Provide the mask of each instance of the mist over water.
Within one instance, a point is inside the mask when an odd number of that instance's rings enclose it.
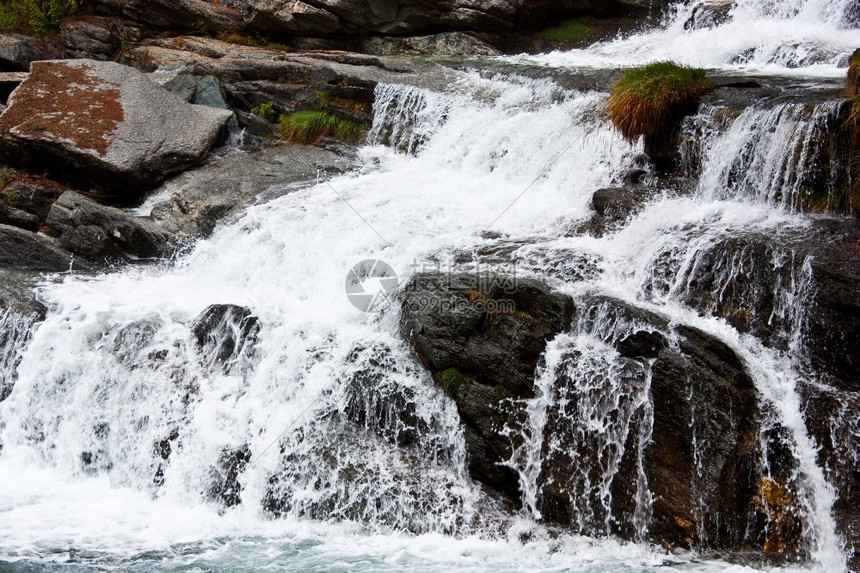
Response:
[[[805,296],[804,260],[792,261],[795,282],[781,286],[780,319],[788,351],[774,350],[686,303],[685,294],[702,255],[732,233],[803,230],[807,222],[795,211],[793,182],[780,177],[787,169],[801,169],[787,148],[801,148],[828,104],[817,108],[751,107],[726,128],[715,129],[701,142],[700,186],[687,197],[665,188],[629,223],[598,238],[575,231],[592,216],[592,192],[619,183],[623,173],[640,165],[641,144],[631,145],[610,127],[601,110],[606,94],[565,90],[551,79],[554,67],[617,67],[665,58],[740,73],[775,72],[817,77],[843,75],[848,55],[860,44],[855,4],[849,0],[772,2],[739,0],[728,22],[712,29],[684,30],[693,7],[681,5],[660,30],[582,50],[524,58],[548,66],[547,79],[465,72],[444,94],[398,85],[377,86],[374,122],[359,170],[251,207],[175,261],[92,276],[72,274],[44,279],[37,291],[48,315],[34,330],[11,324],[0,361],[3,383],[15,377],[13,393],[0,404],[0,560],[46,571],[92,567],[135,571],[247,569],[361,571],[756,571],[691,553],[668,554],[660,547],[554,531],[541,525],[534,501],[551,378],[562,375],[588,382],[580,388],[585,413],[568,412],[571,422],[622,446],[635,423],[652,415],[646,387],[625,405],[603,403],[597,390],[617,383],[620,365],[605,341],[626,333],[608,314],[578,325],[551,343],[535,382],[542,391],[530,406],[533,441],[523,445],[510,462],[520,475],[525,508],[512,518],[467,476],[464,438],[455,406],[433,382],[398,335],[398,308],[371,315],[356,310],[344,293],[344,280],[353,265],[367,259],[385,260],[405,282],[417,270],[471,270],[492,265],[518,276],[538,276],[579,300],[597,293],[630,301],[719,337],[743,359],[773,419],[791,433],[810,560],[781,570],[845,571],[845,554],[830,511],[836,494],[815,461],[815,445],[806,433],[795,385],[803,378],[793,344],[803,319],[795,304]],[[213,303],[249,307],[261,326],[255,352],[239,356],[229,372],[213,367],[195,346],[191,328],[195,317]],[[227,508],[210,494],[219,458],[245,448],[251,459],[238,475],[242,503]],[[421,430],[406,449],[396,445],[400,431],[390,396],[408,396]],[[571,479],[601,499],[616,468],[610,461],[599,480],[575,474]],[[647,479],[639,479],[636,529],[644,540],[650,503]],[[271,493],[288,502],[277,517],[266,509]],[[511,254],[500,262],[481,255],[501,247]],[[723,283],[744,267],[728,263]],[[707,123],[713,110],[702,109],[697,119]],[[640,448],[651,437],[644,429],[637,437]],[[583,358],[574,366],[565,358],[574,352]],[[783,131],[760,132],[762,123]]]

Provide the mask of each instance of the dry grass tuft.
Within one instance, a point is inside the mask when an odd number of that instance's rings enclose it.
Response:
[[[706,77],[704,70],[680,66],[671,62],[657,62],[647,66],[628,71],[613,85],[608,103],[609,116],[616,128],[627,138],[634,141],[640,136],[653,137],[670,131],[676,121],[690,112],[697,104],[700,96],[717,86]]]

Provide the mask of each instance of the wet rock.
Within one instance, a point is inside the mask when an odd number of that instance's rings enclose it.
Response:
[[[569,326],[573,311],[573,303],[570,297],[556,293],[537,281],[512,277],[425,273],[416,275],[402,291],[402,331],[412,343],[423,364],[433,372],[456,368],[490,387],[501,385],[516,395],[531,395],[534,372],[538,359],[547,341]]]
[[[549,394],[543,438],[544,459],[537,483],[539,490],[537,505],[544,519],[590,534],[615,534],[627,538],[637,538],[636,523],[647,527],[649,539],[673,547],[742,548],[760,531],[758,524],[747,521],[756,503],[761,451],[758,444],[758,403],[755,389],[743,363],[728,345],[696,328],[671,325],[665,317],[608,297],[589,297],[579,301],[574,333],[600,337],[622,357],[592,357],[575,340],[563,351],[559,369],[546,373],[555,377]],[[642,514],[642,487],[648,488],[648,509]]]
[[[689,19],[685,22],[684,27],[687,30],[694,30],[710,28],[714,28],[724,24],[730,20],[731,16],[730,12],[736,5],[735,0],[707,0],[709,1],[699,3],[694,9],[692,14]]]
[[[188,171],[166,183],[156,195],[169,197],[153,205],[151,218],[169,232],[183,238],[208,236],[222,218],[253,201],[264,192],[267,198],[273,198],[279,194],[289,192],[291,183],[316,182],[319,177],[323,178],[345,172],[357,166],[357,162],[317,147],[295,144],[286,144],[257,152],[230,155],[223,158],[214,158],[199,168]]]
[[[133,69],[119,64],[89,60],[45,61],[33,64],[30,75],[10,97],[8,109],[0,117],[0,154],[7,163],[37,172],[48,171],[62,177],[93,185],[102,192],[131,199],[141,190],[200,160],[214,142],[231,115],[228,111],[186,104]]]
[[[373,37],[366,40],[363,45],[362,51],[367,54],[388,56],[395,55],[500,55],[500,51],[488,44],[470,35],[460,32],[452,32],[427,36],[405,37]]]
[[[203,366],[208,372],[226,374],[241,373],[256,361],[257,355],[256,345],[261,327],[259,319],[247,308],[229,304],[221,304],[208,306],[190,325],[191,332]]]
[[[418,441],[420,436],[429,434],[428,424],[417,413],[417,399],[414,391],[396,382],[391,376],[399,369],[389,348],[382,346],[368,351],[362,348],[356,349],[350,357],[350,361],[361,361],[352,372],[347,387],[347,397],[343,411],[348,419],[366,430],[373,432],[388,442],[405,448]]]
[[[645,451],[646,472],[654,501],[649,533],[657,539],[665,539],[675,546],[702,546],[740,549],[750,534],[747,515],[755,501],[759,450],[756,442],[758,405],[755,390],[739,359],[724,343],[692,328],[682,328],[677,331],[681,336],[680,351],[664,349],[653,364],[651,374],[654,420],[651,441]],[[686,522],[702,524],[702,529],[697,531],[685,526]]]
[[[683,302],[703,313],[722,317],[740,331],[754,334],[768,345],[780,349],[787,349],[795,336],[802,339],[808,361],[831,384],[847,390],[860,390],[860,260],[860,226],[855,219],[844,217],[818,217],[803,228],[786,228],[768,236],[749,233],[726,238],[699,252],[695,260],[686,262],[684,269],[676,268],[680,261],[657,261],[659,276],[680,273],[678,281],[686,287],[677,294]],[[667,289],[670,285],[655,280],[655,288]]]
[[[232,507],[241,503],[241,492],[242,488],[239,478],[251,460],[251,453],[249,445],[245,444],[237,449],[224,448],[220,453],[217,464],[210,470],[210,484],[206,492],[207,497],[212,500],[217,501],[225,507]]]
[[[35,287],[43,278],[39,272],[13,270],[7,267],[0,274],[0,402],[4,401],[11,394],[17,379],[17,368],[22,359],[23,352],[30,340],[35,326],[45,318],[46,308],[35,298]]]
[[[598,236],[624,222],[641,210],[648,201],[654,196],[655,192],[653,188],[632,186],[634,187],[621,187],[601,189],[595,192],[592,197],[592,206],[597,213],[591,222],[591,232]]]
[[[451,468],[444,449],[440,448],[431,453],[389,445],[375,437],[331,421],[317,419],[307,421],[281,441],[281,464],[269,479],[261,504],[266,512],[276,517],[284,515],[322,520],[348,520],[360,523],[382,523],[402,531],[418,534],[431,531],[453,534],[462,528],[460,520],[466,510],[459,478]]]
[[[860,511],[854,501],[856,492],[860,489],[860,392],[849,392],[820,385],[813,382],[802,386],[800,394],[803,402],[802,409],[809,434],[819,448],[818,463],[825,471],[828,481],[840,495],[832,508],[838,531],[847,541],[847,552],[851,557],[848,564],[852,571],[860,568]]]
[[[37,39],[26,36],[18,35],[0,35],[0,71],[5,72],[22,71],[24,72],[29,71],[30,64],[35,61],[46,59],[47,56],[40,46],[40,42]]]
[[[456,403],[465,428],[470,474],[476,479],[516,500],[520,496],[516,471],[500,465],[512,456],[512,441],[502,430],[518,416],[518,409],[504,398],[534,396],[533,380],[538,359],[549,340],[568,327],[573,313],[573,300],[536,281],[511,277],[423,273],[415,276],[401,292],[402,310],[401,331],[414,347],[422,364],[434,374],[434,379]]]
[[[101,205],[73,191],[65,191],[53,205],[47,217],[46,223],[56,234],[58,244],[70,252],[94,261],[106,261],[119,259],[132,260],[164,257],[172,251],[171,236],[160,227],[146,219],[134,216],[116,208]]]
[[[70,253],[60,248],[46,236],[7,225],[0,224],[0,265],[6,268],[15,269],[58,272],[67,271],[72,267],[73,257]]]

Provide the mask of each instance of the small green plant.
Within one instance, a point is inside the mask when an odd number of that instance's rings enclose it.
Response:
[[[507,392],[505,386],[500,384],[494,387],[494,391],[496,399],[500,401],[501,400],[505,397]]]
[[[6,187],[13,179],[15,175],[15,170],[9,167],[2,167],[0,170],[0,188]]]
[[[280,125],[280,134],[287,141],[292,141],[301,143],[314,144],[326,137],[334,137],[352,143],[361,143],[364,139],[369,126],[347,119],[344,119],[324,111],[303,111],[282,117]]]
[[[443,389],[446,395],[452,398],[454,397],[461,386],[463,382],[463,376],[456,368],[449,368],[442,372],[442,383]]]
[[[210,33],[207,22],[204,20],[198,20],[191,23],[192,34],[199,36],[210,36]]]
[[[79,7],[79,0],[49,0],[43,10],[44,3],[40,3],[35,0],[7,0],[0,5],[0,29],[20,31],[31,33],[42,38],[54,36],[58,32],[60,22],[63,18],[76,12]]]
[[[695,108],[701,95],[713,89],[717,86],[706,77],[704,70],[680,66],[672,62],[657,62],[647,66],[631,70],[622,75],[613,85],[607,105],[610,118],[617,129],[629,140],[634,141],[643,136],[653,138],[671,131],[676,122]]]
[[[267,121],[274,122],[278,120],[279,116],[278,112],[275,109],[272,102],[265,102],[256,106],[251,109],[251,113],[256,115]]]
[[[558,26],[541,31],[538,36],[544,39],[563,42],[586,40],[591,34],[591,29],[587,26],[576,21],[571,20],[565,22]]]

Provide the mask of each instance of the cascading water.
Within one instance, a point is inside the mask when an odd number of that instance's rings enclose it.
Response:
[[[83,565],[131,570],[264,567],[370,570],[649,570],[675,564],[681,569],[722,570],[721,561],[689,562],[646,544],[655,500],[644,465],[656,418],[651,391],[653,361],[630,361],[614,347],[642,329],[657,331],[673,349],[685,343],[673,325],[688,325],[722,341],[745,364],[763,406],[758,439],[766,472],[773,433],[780,433],[794,460],[790,484],[803,522],[804,569],[845,571],[845,555],[831,513],[836,493],[816,461],[816,445],[807,433],[796,388],[804,379],[802,300],[809,296],[809,264],[788,245],[778,248],[731,247],[735,238],[804,233],[808,223],[797,211],[817,129],[835,112],[833,102],[810,107],[778,100],[751,107],[736,118],[717,122],[713,106],[692,119],[701,135],[690,169],[700,176],[697,190],[685,195],[660,187],[639,214],[597,236],[580,231],[591,216],[591,195],[640,165],[641,145],[631,145],[613,130],[602,114],[605,93],[567,91],[552,81],[465,72],[446,94],[396,85],[378,85],[371,144],[361,150],[363,169],[250,208],[177,261],[94,276],[71,275],[39,286],[47,317],[34,328],[5,313],[0,393],[12,389],[0,406],[0,516],[0,554],[9,561]],[[356,311],[342,291],[347,271],[360,260],[382,258],[404,277],[417,270],[482,265],[548,279],[590,311],[579,315],[570,331],[551,341],[535,376],[536,397],[525,401],[524,440],[507,464],[519,474],[523,509],[513,514],[469,478],[463,432],[455,405],[431,381],[398,335],[396,308],[374,315]],[[551,66],[614,66],[664,58],[728,68],[833,75],[860,41],[853,2],[739,0],[726,23],[708,28],[685,27],[694,7],[679,6],[665,29],[579,51],[535,58]],[[705,478],[701,460],[717,451],[694,407],[683,421],[695,436],[693,481]],[[726,308],[727,292],[755,273],[749,308]],[[648,310],[660,323],[614,313],[608,299]],[[551,531],[539,523],[549,511],[567,517],[573,532]],[[710,532],[704,492],[700,492],[698,538]],[[563,460],[571,472],[552,476],[547,460]],[[762,32],[756,45],[747,39],[751,25]],[[620,513],[613,502],[624,495],[631,501]],[[617,534],[641,541],[628,544],[604,536]],[[630,467],[633,479],[621,484],[622,468]],[[692,379],[684,389],[691,397],[698,387]],[[720,50],[692,49],[712,41]]]
[[[693,2],[676,4],[666,17],[665,27],[657,31],[639,34],[623,40],[597,44],[587,50],[553,53],[526,59],[556,66],[612,67],[641,64],[658,60],[671,60],[688,65],[729,71],[834,76],[847,65],[847,59],[856,48],[856,31],[860,18],[860,11],[853,0],[737,0],[731,4],[727,14],[717,20],[705,18],[697,24],[696,12],[704,3]]]

